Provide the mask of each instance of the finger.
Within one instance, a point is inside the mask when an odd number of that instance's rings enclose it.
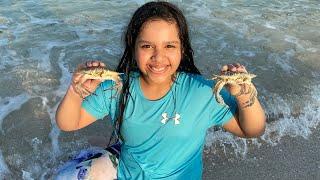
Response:
[[[95,67],[99,67],[100,65],[100,61],[94,60],[92,62],[92,66]]]
[[[105,63],[101,62],[100,63],[101,68],[102,67],[106,67]]]
[[[221,73],[226,73],[224,72],[228,71],[228,67],[229,66],[225,65],[221,68]]]
[[[237,71],[243,73],[247,73],[245,66],[241,65],[237,68]]]
[[[240,68],[241,66],[241,64],[239,63],[235,63],[233,64],[236,68]]]
[[[87,68],[88,66],[89,68],[93,66],[93,62],[95,61],[88,61],[85,63]]]
[[[87,61],[86,64],[86,66],[90,68],[91,67],[105,67],[105,64],[103,62],[96,60],[90,60],[92,61]]]
[[[94,67],[106,67],[106,66],[103,62],[99,61],[94,61],[93,64]]]
[[[232,65],[236,68],[236,72],[241,72],[241,64],[239,63],[233,63]]]
[[[232,64],[228,64],[227,67],[228,65],[228,71],[234,72],[238,69]]]
[[[235,63],[231,65],[235,66],[233,67],[236,69],[231,71],[241,73],[246,73],[247,72],[245,68],[245,66],[244,66],[239,63]]]

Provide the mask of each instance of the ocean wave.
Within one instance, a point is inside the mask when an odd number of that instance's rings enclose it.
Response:
[[[320,123],[320,93],[318,90],[320,86],[316,85],[310,89],[314,89],[311,93],[312,102],[303,102],[301,109],[296,109],[294,108],[281,97],[274,94],[272,94],[272,99],[267,102],[268,106],[266,110],[267,120],[267,125],[264,133],[261,137],[252,139],[245,139],[237,137],[229,133],[224,132],[222,129],[211,129],[208,133],[206,145],[209,149],[218,146],[222,147],[225,154],[231,153],[230,150],[234,153],[236,157],[245,158],[248,151],[249,143],[260,147],[262,143],[271,144],[269,145],[275,146],[280,143],[284,137],[301,137],[307,139],[312,133],[318,127]]]

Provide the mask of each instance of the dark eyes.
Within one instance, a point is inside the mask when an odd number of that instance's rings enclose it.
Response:
[[[150,45],[142,45],[141,48],[147,48],[145,49],[152,48],[152,46]],[[177,46],[171,45],[166,45],[166,48],[174,48]]]
[[[175,46],[173,45],[167,45],[166,48],[175,48]]]
[[[140,46],[143,48],[151,48],[151,45],[144,45]]]

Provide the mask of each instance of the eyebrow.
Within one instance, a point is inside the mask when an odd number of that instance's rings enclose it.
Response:
[[[144,40],[140,40],[136,43],[142,44],[140,43],[152,44],[152,42]],[[181,42],[177,41],[167,41],[164,43],[171,44],[178,44]]]

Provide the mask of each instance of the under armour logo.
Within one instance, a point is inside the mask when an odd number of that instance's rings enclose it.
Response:
[[[162,118],[161,123],[165,124],[169,119],[167,113],[163,113],[162,115],[163,119]]]
[[[163,113],[162,115],[163,119],[162,118],[161,123],[165,124],[171,119],[173,119],[175,124],[175,125],[180,124],[180,117],[181,117],[177,112],[174,117],[168,117],[168,114],[167,113]]]

